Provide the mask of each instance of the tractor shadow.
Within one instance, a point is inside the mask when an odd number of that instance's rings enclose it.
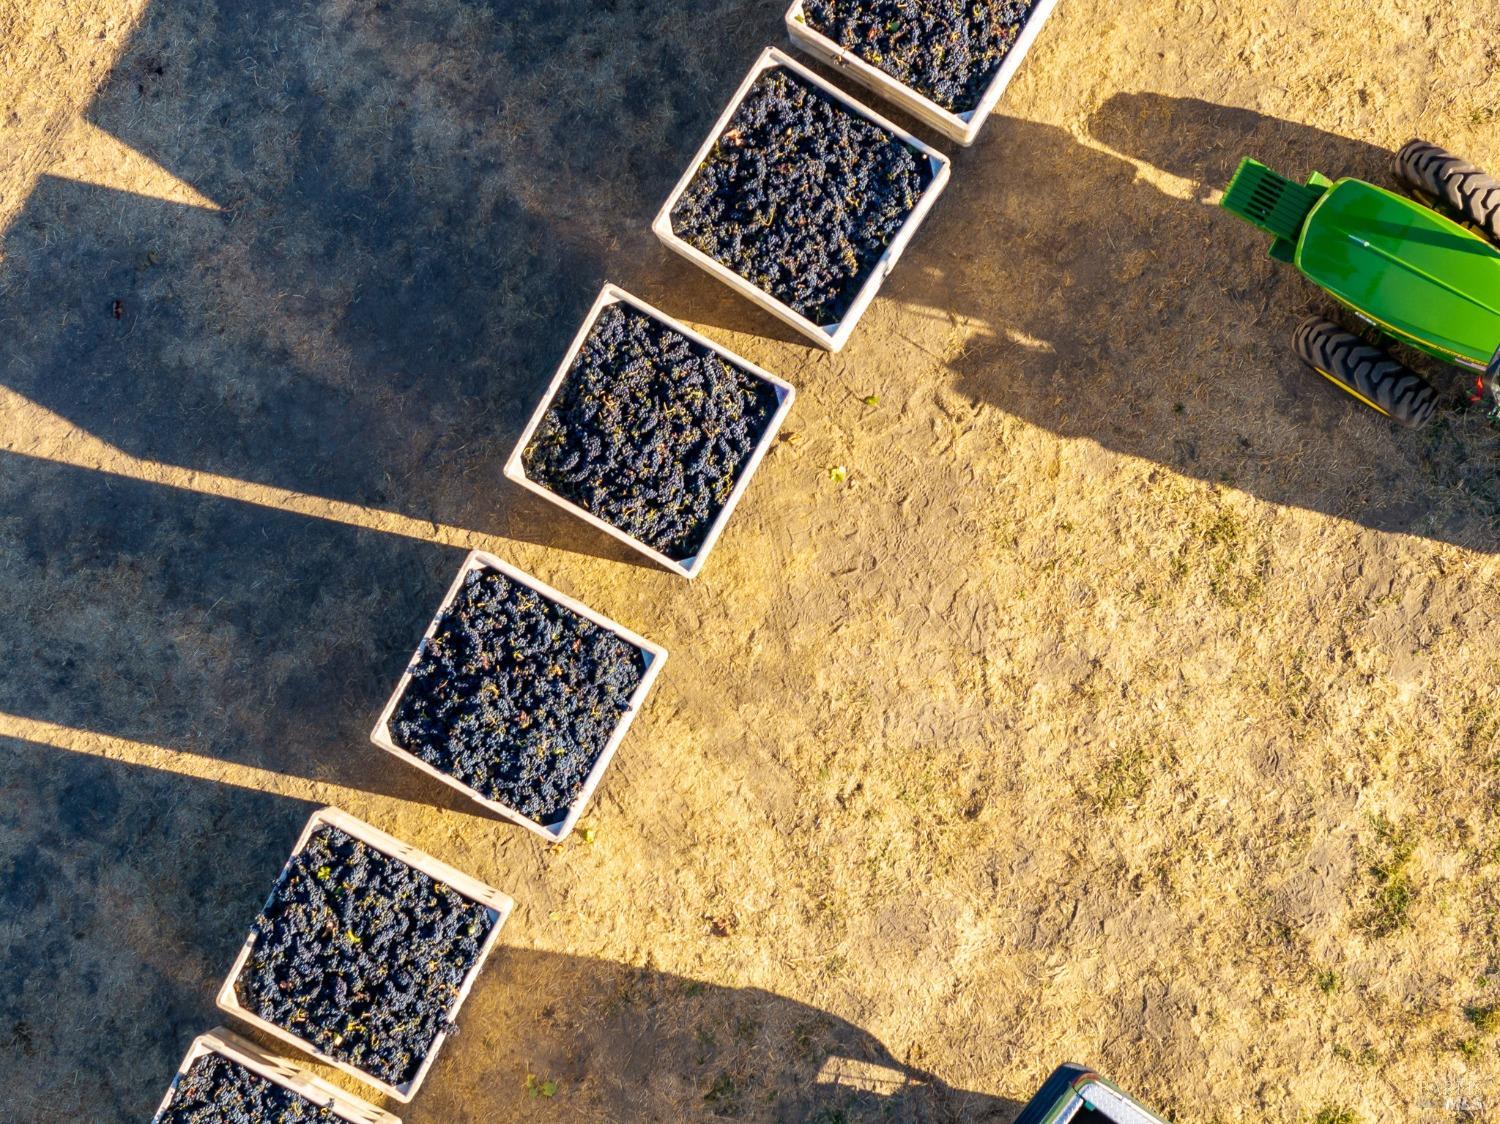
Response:
[[[1431,428],[1412,434],[1366,410],[1307,370],[1290,350],[1291,331],[1303,316],[1334,305],[1290,269],[1266,258],[1266,239],[1214,205],[1242,155],[1250,154],[1295,177],[1317,170],[1391,184],[1387,151],[1246,110],[1151,94],[1117,94],[1089,119],[1089,145],[1060,129],[1005,117],[993,118],[974,152],[963,155],[946,197],[883,292],[888,298],[968,322],[972,335],[950,366],[959,391],[1068,438],[1087,438],[1112,451],[1152,460],[1185,475],[1231,486],[1273,503],[1321,512],[1379,531],[1407,533],[1490,553],[1500,549],[1500,486],[1494,472],[1500,437],[1462,397],[1452,372],[1429,372],[1445,403]]]

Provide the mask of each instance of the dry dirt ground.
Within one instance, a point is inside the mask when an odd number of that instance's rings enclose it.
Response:
[[[1500,20],[1495,5],[1412,0],[1063,0],[1007,97],[844,354],[818,354],[652,240],[647,224],[756,52],[782,39],[777,2],[613,0],[0,0],[0,1116],[9,1121],[144,1120],[193,1035],[217,1022],[212,995],[303,821],[332,802],[513,894],[520,906],[408,1121],[776,1119],[1006,1122],[1056,1062],[1091,1062],[1178,1122],[1500,1119],[1499,438],[1458,396],[1427,434],[1398,432],[1298,367],[1287,335],[1317,298],[1211,201],[1245,151],[1287,171],[1388,177],[1386,152],[1416,133],[1500,167]],[[587,816],[595,837],[550,849],[371,747],[365,736],[465,549],[486,547],[666,645],[674,655]],[[794,414],[701,578],[692,584],[635,562],[581,524],[526,501],[499,470],[583,312],[605,279],[621,283],[798,385]]]

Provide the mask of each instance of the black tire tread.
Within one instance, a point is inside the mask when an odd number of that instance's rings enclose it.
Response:
[[[1500,242],[1500,182],[1476,166],[1438,146],[1420,139],[1412,139],[1400,150],[1395,159],[1396,173],[1408,185],[1450,209],[1464,221],[1481,230],[1496,242]]]
[[[1431,421],[1437,407],[1437,393],[1427,381],[1398,362],[1381,349],[1328,320],[1314,315],[1299,325],[1293,336],[1294,349],[1304,361],[1358,396],[1374,404],[1396,421],[1410,428],[1419,428]]]

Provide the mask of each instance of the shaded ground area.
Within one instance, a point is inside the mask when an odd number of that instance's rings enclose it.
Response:
[[[1428,374],[1446,404],[1434,428],[1419,434],[1395,434],[1379,419],[1351,419],[1341,392],[1317,384],[1291,350],[1291,330],[1311,311],[1337,316],[1337,303],[1264,254],[1268,243],[1218,210],[1217,195],[1246,154],[1302,178],[1316,168],[1397,188],[1389,150],[1246,110],[1155,94],[1115,93],[1088,117],[1088,146],[1063,130],[1011,118],[992,122],[981,145],[1004,164],[1004,175],[958,177],[954,202],[934,220],[925,277],[914,271],[894,283],[900,296],[976,327],[951,366],[961,392],[1058,434],[1162,465],[1184,476],[1231,487],[1278,505],[1306,508],[1377,529],[1418,535],[1488,553],[1500,550],[1500,437],[1467,400],[1468,378],[1406,350],[1404,360]],[[1167,173],[1197,195],[1184,200],[1139,175],[1134,160]],[[975,254],[972,237],[976,225],[1005,240],[1005,253]],[[1224,318],[1226,298],[1238,315]]]
[[[515,895],[520,907],[408,1121],[638,1119],[1004,1120],[1061,1059],[1089,1062],[1183,1121],[1446,1120],[1499,1105],[1500,697],[1491,681],[1500,569],[1495,430],[1455,403],[1426,434],[1399,433],[1299,368],[1287,337],[1318,298],[1211,204],[1242,152],[1291,173],[1386,175],[1384,154],[1416,132],[1498,167],[1492,100],[1500,32],[1476,16],[1425,3],[1065,3],[845,352],[819,355],[652,240],[647,224],[782,12],[747,0],[668,5],[572,0],[61,5],[1,6],[0,188],[0,1069],[7,1120],[140,1120],[162,1095],[309,810],[330,801]],[[366,735],[466,548],[489,548],[674,652],[586,818],[594,839],[549,850],[368,745]],[[700,580],[688,585],[502,481],[500,469],[583,313],[608,277],[797,384],[798,404]]]

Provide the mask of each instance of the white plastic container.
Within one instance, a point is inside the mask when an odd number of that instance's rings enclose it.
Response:
[[[653,222],[652,230],[668,248],[688,258],[819,345],[831,351],[840,350],[948,181],[951,166],[948,158],[852,98],[776,48],[767,48],[759,57],[704,141]],[[917,150],[929,161],[932,178],[911,213],[879,259],[875,263],[841,321],[820,326],[676,235],[670,215],[754,82],[763,72],[780,67],[791,71],[801,79],[829,94],[834,100]]]
[[[963,146],[970,146],[1001,97],[1055,6],[1057,0],[1039,0],[992,80],[973,109],[959,113],[948,110],[807,24],[803,0],[794,0],[784,19],[790,36],[797,46],[818,59],[845,72],[869,90],[887,99],[917,119]]]
[[[258,1046],[222,1027],[196,1037],[191,1045],[153,1119],[154,1124],[170,1106],[179,1084],[196,1061],[209,1054],[215,1054],[238,1064],[271,1082],[331,1111],[349,1124],[402,1124],[398,1118],[327,1082],[287,1060],[265,1052]]]
[[[505,466],[504,475],[521,486],[572,513],[607,534],[623,542],[668,569],[688,579],[697,576],[749,482],[772,443],[796,395],[793,386],[722,347],[613,284],[606,284],[591,308],[542,399]],[[727,364],[772,386],[779,404],[718,515],[712,523],[697,554],[683,560],[673,560],[647,544],[527,477],[523,459],[524,452],[572,367],[582,347],[602,312],[614,303],[624,303],[666,327],[715,352]]]
[[[313,813],[267,901],[268,907],[289,874],[292,858],[302,851],[315,831],[328,826],[335,827],[365,844],[422,872],[489,910],[494,922],[447,1013],[447,1023],[454,1022],[514,905],[512,898],[334,807],[326,807]],[[234,986],[250,956],[256,935],[252,929],[234,962],[227,979],[217,996],[217,1006],[227,1013],[351,1075],[403,1103],[409,1103],[427,1075],[448,1033],[440,1029],[413,1079],[397,1087],[318,1050],[312,1043],[258,1016],[240,1005]]]
[[[550,842],[559,843],[571,833],[666,660],[668,651],[546,584],[487,553],[475,550],[467,557],[424,634],[423,643],[432,637],[458,594],[469,571],[492,568],[550,601],[569,609],[641,650],[645,664],[642,676],[614,730],[561,824],[548,826],[486,796],[396,744],[388,725],[399,701],[412,680],[411,669],[416,663],[421,650],[420,644],[370,735],[374,744],[422,770],[499,815],[530,830]]]

